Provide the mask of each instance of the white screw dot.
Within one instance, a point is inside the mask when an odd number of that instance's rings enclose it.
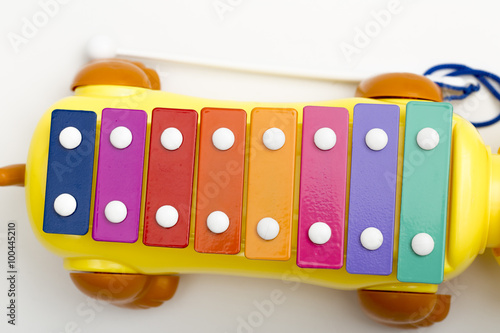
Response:
[[[224,151],[229,149],[233,146],[235,139],[234,133],[229,129],[227,128],[219,128],[213,133],[212,138],[213,145],[219,150],[220,150]]]
[[[108,203],[105,208],[105,216],[108,221],[114,223],[120,223],[125,220],[125,219],[127,215],[127,208],[123,202],[114,200]]]
[[[164,148],[171,151],[176,150],[182,145],[183,140],[183,136],[181,132],[176,128],[174,127],[169,127],[162,132],[161,139],[161,143]]]
[[[312,224],[308,231],[308,234],[310,241],[318,245],[322,245],[326,243],[330,240],[332,233],[331,228],[326,223],[322,222],[317,222],[313,224]]]
[[[161,227],[166,228],[170,228],[174,226],[178,221],[179,215],[177,210],[172,206],[168,205],[164,205],[157,210],[156,215],[156,221]]]
[[[385,148],[388,142],[388,138],[387,133],[383,130],[379,128],[376,128],[369,130],[365,137],[365,142],[368,147],[372,150],[377,151],[381,150]]]
[[[54,202],[54,208],[57,214],[63,217],[66,217],[71,215],[75,212],[77,205],[76,199],[71,195],[66,193],[63,193],[56,198]]]
[[[428,234],[426,233],[419,233],[413,237],[411,245],[413,250],[417,255],[422,256],[426,256],[430,254],[433,250],[434,248],[434,241],[432,237]]]
[[[286,140],[284,132],[281,129],[277,128],[271,128],[267,130],[266,130],[264,134],[263,135],[263,142],[266,147],[271,150],[278,150],[284,146]]]
[[[257,232],[260,237],[265,240],[271,240],[277,237],[279,233],[280,228],[278,222],[272,218],[268,217],[261,219],[258,223],[257,228]]]
[[[59,141],[62,146],[67,149],[74,149],[79,146],[82,140],[82,135],[80,131],[76,128],[74,127],[65,127],[60,133],[59,137]]]
[[[377,250],[382,245],[383,241],[383,235],[379,229],[373,227],[369,227],[364,230],[361,234],[360,239],[362,246],[368,250]]]
[[[439,139],[440,141],[439,135],[437,131],[431,128],[427,127],[428,128],[424,128],[418,132],[417,137],[417,143],[419,147],[425,150],[430,150],[434,149],[439,143]]]
[[[329,150],[333,148],[335,146],[336,142],[336,135],[334,131],[330,128],[324,127],[325,128],[321,128],[315,132],[314,138],[314,142],[317,148],[321,150]]]
[[[128,147],[131,143],[132,141],[132,134],[130,130],[126,127],[122,126],[119,126],[112,130],[110,134],[110,141],[113,146],[118,149],[124,149]]]
[[[224,232],[228,229],[229,225],[229,217],[224,213],[220,211],[213,211],[207,218],[207,228],[214,233],[219,234]]]

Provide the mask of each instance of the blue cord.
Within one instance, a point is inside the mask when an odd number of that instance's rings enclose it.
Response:
[[[473,76],[483,85],[500,101],[500,93],[488,80],[492,80],[500,85],[500,77],[494,74],[480,70],[476,70],[464,65],[458,64],[443,64],[432,67],[423,74],[428,75],[440,70],[453,70],[445,75],[454,77],[465,75],[469,75]],[[459,95],[452,95],[442,98],[445,100],[460,100],[465,98],[474,92],[478,91],[480,88],[479,84],[476,85],[472,84],[466,87],[462,87],[445,84],[438,82],[436,82],[440,87],[461,92]],[[500,121],[500,113],[499,115],[487,121],[481,122],[471,122],[476,128],[488,126]]]

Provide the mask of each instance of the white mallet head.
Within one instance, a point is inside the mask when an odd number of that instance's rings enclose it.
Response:
[[[116,51],[117,47],[116,43],[113,39],[108,36],[104,35],[99,35],[92,37],[89,41],[87,45],[87,53],[88,57],[92,60],[100,59],[113,58],[116,56]]]

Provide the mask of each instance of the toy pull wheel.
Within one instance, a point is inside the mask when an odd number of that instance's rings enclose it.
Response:
[[[356,90],[355,96],[360,97],[380,99],[396,98],[411,99],[416,99],[440,102],[442,101],[442,93],[440,87],[428,78],[420,75],[409,73],[387,73],[363,80],[358,86]]]
[[[104,59],[93,61],[86,65],[76,76],[71,87],[73,91],[80,86],[95,85],[111,85],[128,86],[158,90],[160,89],[160,80],[158,75],[155,70],[145,67],[142,63],[121,59]]]
[[[445,319],[449,312],[451,296],[428,293],[412,293],[406,292],[384,291],[359,290],[358,295],[363,309],[370,318],[384,325],[401,328],[414,328],[430,326]]]
[[[72,272],[70,276],[77,288],[86,295],[93,298],[106,301],[117,306],[129,308],[141,308],[143,309],[160,306],[166,301],[172,298],[177,288],[180,276],[166,275],[119,274],[88,272],[90,273]]]

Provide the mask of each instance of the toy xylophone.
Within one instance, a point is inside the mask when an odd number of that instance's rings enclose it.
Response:
[[[483,143],[473,125],[453,113],[451,105],[440,102],[440,91],[432,82],[411,74],[384,75],[360,84],[357,98],[310,103],[243,103],[194,98],[160,91],[157,75],[140,64],[117,59],[90,63],[77,77],[73,86],[76,95],[60,100],[44,114],[34,134],[27,163],[25,180],[27,205],[34,232],[46,247],[62,257],[76,285],[87,294],[98,298],[101,290],[112,290],[108,299],[120,306],[155,307],[174,295],[179,273],[217,273],[291,279],[297,274],[307,274],[309,283],[342,289],[358,289],[361,303],[371,317],[385,324],[403,327],[427,326],[447,316],[450,296],[435,294],[440,283],[462,273],[486,247],[500,247],[500,160]],[[113,290],[110,286],[127,277],[126,290]]]

